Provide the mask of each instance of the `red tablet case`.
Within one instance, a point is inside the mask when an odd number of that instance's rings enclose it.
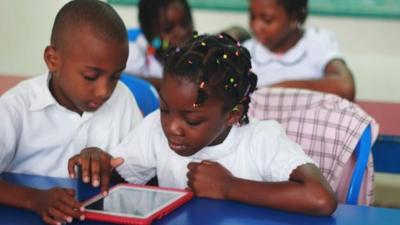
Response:
[[[169,205],[165,207],[146,218],[136,218],[120,216],[113,215],[88,211],[84,211],[85,219],[107,222],[122,224],[135,225],[146,225],[151,224],[153,220],[161,218],[175,209],[180,206],[187,202],[193,197],[193,193],[189,191],[179,189],[158,187],[152,186],[141,185],[127,184],[119,184],[110,189],[111,190],[121,186],[136,187],[147,189],[165,190],[184,193],[184,195]],[[84,202],[84,205],[90,201],[99,196],[97,195],[89,199]]]

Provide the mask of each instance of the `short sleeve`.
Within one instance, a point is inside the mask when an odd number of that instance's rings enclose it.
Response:
[[[265,181],[270,181],[274,182],[281,181],[287,181],[293,171],[298,167],[304,164],[309,163],[316,164],[313,160],[305,154],[299,145],[289,140],[281,126],[275,121],[261,121],[257,127],[252,143],[251,152],[252,150],[253,160],[256,164],[261,177]]]
[[[125,160],[121,166],[117,168],[118,173],[127,181],[131,183],[143,184],[156,175],[156,152],[155,148],[158,141],[157,138],[162,132],[159,119],[159,114],[157,110],[148,116],[126,136],[120,145],[110,151],[110,154],[114,157],[121,157]]]
[[[343,59],[343,56],[340,50],[338,41],[335,34],[329,30],[318,28],[310,28],[309,43],[313,47],[309,50],[313,52],[315,58],[314,59],[318,61],[319,71],[323,71],[328,63],[334,59]]]
[[[10,104],[7,103],[4,99],[0,98],[0,119],[1,123],[0,130],[0,173],[4,171],[8,166],[11,162],[14,157],[18,142],[19,136],[21,132],[22,128],[21,129],[22,123],[20,113],[17,109]]]

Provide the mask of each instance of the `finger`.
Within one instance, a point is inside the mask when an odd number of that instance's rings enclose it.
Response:
[[[80,159],[79,158],[82,172],[82,181],[85,183],[89,183],[90,181],[90,157],[89,157],[85,154],[80,154],[82,155]]]
[[[101,165],[100,161],[100,157],[98,153],[95,153],[91,155],[90,159],[91,177],[91,182],[93,187],[98,187],[100,183],[100,173],[102,165]]]
[[[113,169],[118,167],[124,163],[124,159],[120,157],[116,158],[112,158],[110,164],[112,168]]]
[[[68,164],[68,169],[69,175],[71,178],[75,178],[76,176],[75,170],[75,166],[80,165],[79,160],[79,155],[77,155],[73,156],[73,157],[69,159]]]
[[[73,198],[69,197],[66,197],[62,199],[62,204],[57,207],[57,209],[67,215],[67,221],[70,222],[72,221],[72,218],[81,219],[81,218],[83,215],[83,211],[81,211],[82,207],[82,204],[78,202]]]
[[[68,220],[68,215],[65,214],[56,208],[60,208],[58,207],[54,208],[50,208],[48,211],[50,217],[57,221],[62,223],[66,223]]]
[[[60,225],[62,224],[58,221],[52,218],[47,214],[43,216],[42,215],[42,220],[46,223],[52,225]]]
[[[190,162],[187,167],[189,170],[194,170],[199,164],[200,166],[200,163],[192,162]]]
[[[109,184],[111,171],[110,166],[111,162],[110,161],[110,156],[108,155],[102,155],[101,160],[103,163],[104,161],[103,166],[101,172],[101,178],[100,176],[101,182],[101,193],[104,195],[102,196],[107,196],[108,194]]]

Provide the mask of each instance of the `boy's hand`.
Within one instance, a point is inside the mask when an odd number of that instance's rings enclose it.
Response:
[[[41,190],[34,194],[32,206],[33,210],[37,213],[42,217],[43,221],[49,224],[57,225],[65,223],[71,223],[74,217],[75,218],[80,220],[84,220],[82,204],[78,202],[75,198],[75,192],[73,189],[57,188],[53,188],[48,190]]]
[[[188,186],[197,196],[202,197],[206,197],[218,199],[226,199],[228,189],[230,185],[230,181],[234,178],[230,172],[225,168],[218,163],[206,160],[199,163],[192,162],[187,165],[189,170],[187,174],[188,182],[187,181]]]
[[[112,156],[98,148],[94,147],[82,149],[81,153],[76,155],[69,159],[68,166],[68,170],[71,178],[76,177],[74,169],[76,165],[81,166],[82,176],[82,180],[85,184],[90,182],[94,187],[98,187],[101,183],[101,192],[105,197],[108,193],[109,184],[111,171],[123,163],[123,158],[112,158]]]

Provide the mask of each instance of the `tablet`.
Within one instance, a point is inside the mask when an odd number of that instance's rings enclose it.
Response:
[[[119,184],[110,189],[108,196],[105,197],[99,194],[84,202],[85,212],[85,219],[124,224],[142,225],[149,224],[155,219],[159,219],[173,210],[191,199],[193,195],[190,191],[168,188],[163,188],[150,186],[127,184]]]

